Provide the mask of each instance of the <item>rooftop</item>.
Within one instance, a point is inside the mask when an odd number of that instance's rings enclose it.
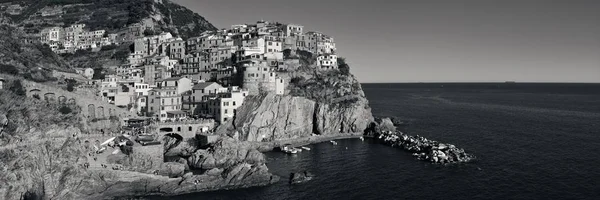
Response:
[[[216,84],[220,86],[221,87],[222,87],[221,85],[215,82],[203,82],[199,83],[195,85],[194,85],[193,89],[195,90],[204,89],[211,85]]]

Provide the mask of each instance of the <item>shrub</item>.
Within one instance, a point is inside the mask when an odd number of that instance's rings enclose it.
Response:
[[[146,36],[150,36],[155,35],[155,31],[150,29],[145,29],[143,33],[145,37]]]
[[[67,83],[67,91],[72,92],[74,91],[74,83],[70,81]]]
[[[126,92],[125,93],[129,92],[129,87],[127,85],[123,84],[121,84],[122,92]]]
[[[290,80],[290,83],[294,85],[298,85],[305,81],[305,78],[300,76],[301,77],[295,77]]]
[[[60,113],[66,115],[66,114],[70,114],[72,111],[72,109],[66,106],[62,106],[59,110]]]
[[[96,80],[100,79],[100,80],[105,78],[105,75],[102,73],[103,69],[101,68],[94,68],[94,74],[92,78],[92,79]]]
[[[102,46],[101,49],[101,51],[107,51],[112,50],[117,48],[119,46],[113,45],[112,44],[110,45]]]
[[[11,65],[4,64],[0,64],[0,73],[15,75],[16,75],[20,72],[19,71],[15,66]]]
[[[338,67],[339,71],[340,69],[341,74],[346,75],[350,75],[350,71],[349,66],[346,62],[345,58],[341,57],[338,57],[337,59]]]
[[[289,59],[291,56],[291,49],[286,49],[284,50],[283,51],[283,55],[284,59]]]
[[[14,80],[12,86],[8,89],[17,95],[21,96],[25,96],[26,94],[25,90],[20,80]]]

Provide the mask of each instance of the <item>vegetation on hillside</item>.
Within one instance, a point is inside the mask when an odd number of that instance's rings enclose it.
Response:
[[[335,70],[319,71],[309,65],[309,63],[314,63],[314,58],[311,53],[299,51],[298,55],[301,61],[302,65],[291,79],[288,88],[290,91],[290,95],[304,97],[318,102],[337,103],[345,102],[347,106],[348,104],[358,100],[358,97],[365,97],[360,84],[349,71],[349,67],[344,58],[338,59],[339,65],[339,69]]]
[[[24,42],[23,33],[19,30],[13,27],[5,25],[0,25],[0,65],[3,69],[0,70],[0,72],[25,77],[38,82],[53,81],[51,70],[66,71],[72,72],[73,71],[64,60],[52,52],[47,46],[36,43],[28,43]]]
[[[25,96],[25,90],[20,80],[14,79],[6,82],[8,90],[0,92],[0,114],[4,114],[8,120],[8,125],[4,128],[0,137],[0,143],[20,139],[27,137],[30,130],[40,129],[44,129],[53,125],[62,126],[79,126],[79,114],[82,110],[75,105],[61,105],[54,103],[48,103],[42,98],[29,98]]]

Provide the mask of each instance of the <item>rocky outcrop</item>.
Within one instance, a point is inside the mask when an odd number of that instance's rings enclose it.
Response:
[[[190,173],[185,174],[185,164],[181,162],[171,162],[162,164],[156,174],[97,168],[86,168],[84,164],[87,160],[81,142],[76,139],[54,138],[46,140],[41,140],[37,143],[30,141],[23,145],[9,148],[5,147],[0,148],[0,182],[0,199],[12,200],[25,199],[101,199],[116,197],[143,196],[148,195],[173,195],[196,192],[267,185],[278,181],[279,177],[275,176],[268,172],[263,155],[255,150],[249,149],[239,150],[232,138],[222,141],[207,153],[208,159],[202,159],[207,170],[198,176]],[[197,160],[203,155],[198,155]]]
[[[464,149],[458,148],[455,145],[442,143],[419,136],[410,136],[398,131],[396,132],[388,131],[386,132],[381,132],[376,135],[377,140],[389,145],[403,149],[412,153],[417,159],[441,164],[450,163],[460,163],[469,162],[475,159],[474,155],[466,153]]]
[[[246,163],[259,168],[264,166],[265,162],[265,158],[263,154],[251,146],[244,142],[235,141],[233,138],[225,137],[220,140],[208,149],[207,150],[201,149],[197,150],[193,155],[188,158],[188,162],[190,166],[196,169],[204,170],[208,171],[216,168],[225,170],[231,168],[240,163]]]
[[[165,162],[167,163],[163,163],[158,171],[158,175],[167,176],[173,178],[179,177],[183,176],[185,172],[185,168],[186,168],[184,164],[176,162]]]
[[[290,176],[290,181],[289,179],[290,184],[297,184],[306,182],[312,180],[312,179],[314,176],[313,174],[307,171],[302,171],[304,172],[291,173]]]
[[[266,142],[306,137],[316,134],[324,135],[331,134],[340,133],[363,132],[372,119],[371,112],[366,99],[358,99],[357,101],[347,105],[332,103],[317,102],[303,97],[297,97],[289,95],[283,95],[267,94],[269,95],[248,97],[240,108],[237,109],[236,116],[233,121],[220,127],[218,132],[232,136],[241,141],[259,141]]]

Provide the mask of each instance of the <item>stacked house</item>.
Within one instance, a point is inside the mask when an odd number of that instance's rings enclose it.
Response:
[[[225,123],[234,118],[238,108],[242,105],[247,96],[265,93],[285,94],[286,82],[283,69],[287,69],[290,63],[299,63],[297,58],[284,58],[284,49],[294,54],[298,51],[309,51],[316,59],[315,70],[337,70],[336,46],[333,38],[318,32],[305,32],[302,25],[273,23],[259,20],[256,24],[233,25],[230,29],[203,32],[200,36],[183,40],[165,32],[156,35],[133,38],[133,52],[129,55],[127,64],[115,67],[112,75],[101,84],[101,93],[109,102],[132,109],[161,121],[181,120],[190,117],[213,118],[220,123]],[[47,42],[64,40],[75,41],[96,41],[103,32],[85,33],[84,26],[73,25],[62,34],[60,28],[48,29],[45,33]]]

